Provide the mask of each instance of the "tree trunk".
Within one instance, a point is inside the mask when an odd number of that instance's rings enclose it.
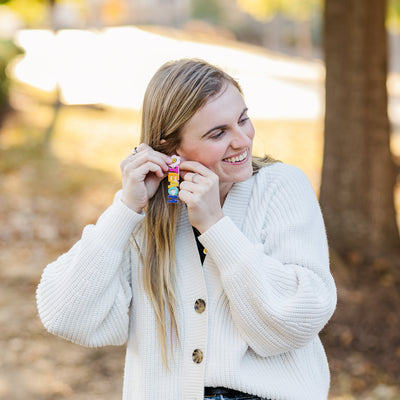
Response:
[[[353,251],[368,257],[377,257],[400,252],[400,242],[394,203],[394,190],[396,179],[396,173],[390,150],[390,125],[388,120],[386,79],[387,75],[387,35],[385,27],[386,2],[373,0],[325,0],[325,25],[326,100],[324,159],[320,200],[326,223],[330,244],[342,257]]]

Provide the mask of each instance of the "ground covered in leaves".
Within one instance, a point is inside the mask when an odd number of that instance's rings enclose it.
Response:
[[[10,117],[1,129],[0,140],[0,399],[8,400],[103,399],[116,400],[121,398],[124,355],[124,347],[110,347],[99,349],[86,349],[47,334],[36,315],[35,291],[43,268],[78,240],[83,226],[94,222],[111,201],[116,190],[121,187],[118,172],[119,161],[137,142],[137,132],[128,132],[137,116],[89,109],[64,109],[54,128],[56,134],[50,147],[43,147],[40,142],[43,129],[52,119],[50,107],[39,110],[39,104],[31,104],[30,111],[19,111]],[[399,267],[395,260],[382,259],[367,263],[357,254],[350,255],[348,259],[342,260],[332,251],[332,268],[338,287],[339,301],[336,313],[322,334],[330,362],[332,377],[331,400],[394,400],[400,398],[400,349],[399,320],[400,290]],[[279,158],[296,164],[305,169],[317,190],[320,169],[322,144],[321,122],[256,122],[258,133],[267,127],[270,142],[266,145]],[[303,159],[295,159],[300,152]],[[101,132],[95,129],[101,125]]]

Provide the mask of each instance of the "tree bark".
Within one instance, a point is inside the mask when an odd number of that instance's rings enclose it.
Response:
[[[367,257],[377,257],[400,252],[400,242],[394,203],[394,189],[396,181],[396,172],[390,149],[390,126],[387,109],[388,98],[386,85],[387,71],[387,35],[385,27],[386,0],[325,0],[324,20],[325,34],[324,41],[326,68],[326,102],[324,158],[320,200],[326,223],[330,243],[340,255],[345,256],[350,252],[358,252]]]

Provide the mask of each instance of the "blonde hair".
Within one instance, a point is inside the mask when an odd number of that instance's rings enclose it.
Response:
[[[213,96],[217,95],[226,84],[232,84],[242,93],[240,86],[233,78],[220,69],[201,60],[193,59],[184,59],[165,63],[155,74],[148,85],[144,98],[142,113],[141,142],[148,144],[155,150],[172,156],[180,144],[182,128],[197,111]],[[167,338],[170,334],[171,348],[176,337],[179,341],[176,309],[176,300],[174,287],[175,279],[175,233],[178,209],[176,205],[167,203],[167,191],[168,181],[164,178],[155,194],[149,201],[145,209],[144,229],[144,248],[139,249],[143,266],[142,278],[144,288],[154,308],[157,322],[157,333],[161,349],[161,353],[164,364],[168,369]],[[275,161],[271,158],[267,157],[263,159],[253,159],[253,170],[255,174],[261,167]],[[170,333],[167,330],[167,312],[169,316]]]

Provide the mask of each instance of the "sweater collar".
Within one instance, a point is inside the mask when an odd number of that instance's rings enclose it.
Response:
[[[196,275],[194,271],[202,271],[202,264],[200,258],[193,255],[198,255],[198,250],[195,236],[189,220],[186,206],[181,201],[179,203],[176,238],[176,248],[180,255],[177,259],[177,268],[183,268],[178,276],[185,275],[188,264],[192,265],[191,274],[189,279],[192,283],[189,287],[198,283],[201,276]],[[243,221],[247,211],[253,185],[254,181],[254,176],[246,181],[234,184],[224,200],[223,211],[224,215],[230,217],[236,226],[242,230]]]
[[[229,216],[238,228],[241,229],[243,224],[243,221],[247,211],[253,185],[254,181],[254,176],[243,182],[239,182],[234,184],[231,189],[226,196],[224,204],[222,209],[225,216]]]
[[[237,227],[241,230],[248,206],[254,181],[254,176],[245,181],[233,184],[231,189],[226,196],[224,204],[222,208],[224,215],[230,217]],[[189,220],[186,206],[180,201],[178,215],[178,225],[183,231],[185,237],[193,236],[193,245],[195,245],[195,238]]]

